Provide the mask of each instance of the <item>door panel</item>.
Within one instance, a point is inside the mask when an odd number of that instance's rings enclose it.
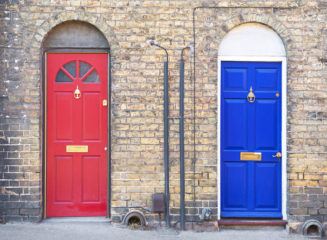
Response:
[[[224,90],[227,91],[229,90],[234,91],[236,90],[241,91],[247,91],[247,81],[248,69],[246,68],[239,67],[237,68],[225,68],[224,70],[224,74],[225,78],[223,80]]]
[[[72,192],[73,186],[73,171],[72,173],[73,165],[73,160],[72,156],[56,156],[55,159],[55,201],[58,202],[72,202],[73,200]]]
[[[247,138],[246,140],[247,132],[247,121],[243,121],[247,119],[247,114],[246,101],[241,99],[225,99],[225,110],[223,116],[224,116],[225,128],[223,129],[224,133],[225,143],[224,149],[227,150],[239,149],[239,150],[243,149],[247,149]]]
[[[275,163],[259,163],[254,165],[255,167],[254,171],[255,179],[255,189],[254,187],[255,193],[255,209],[261,211],[264,209],[269,210],[278,208],[278,170],[278,165]]]
[[[255,147],[256,151],[261,150],[273,150],[273,153],[278,151],[279,149],[277,138],[278,133],[276,132],[278,119],[278,102],[274,99],[257,99],[255,103],[255,109],[256,107],[255,116]]]
[[[255,84],[254,86],[257,92],[260,91],[269,91],[278,90],[278,82],[275,80],[278,79],[279,69],[271,68],[255,67]]]
[[[108,54],[90,54],[86,53],[74,54],[51,53],[47,55],[47,138],[46,187],[46,210],[47,217],[74,216],[105,216],[107,208],[107,150],[108,129],[107,124],[108,106],[103,106],[102,101],[108,98],[107,84],[108,72]]]
[[[224,195],[223,204],[224,208],[231,209],[246,209],[247,205],[247,200],[248,196],[247,189],[248,188],[246,178],[247,180],[247,166],[245,163],[237,162],[229,162],[224,165],[224,171],[223,176],[226,181],[226,186],[229,186],[225,190],[226,194]]]
[[[100,95],[97,93],[90,93],[86,92],[83,96],[83,132],[83,140],[95,140],[99,141],[101,130],[101,126],[100,122],[101,118],[101,110],[100,112],[101,104],[100,106],[101,100]]]
[[[60,128],[56,128],[56,140],[72,140],[72,129],[73,124],[72,120],[73,110],[72,98],[72,94],[67,92],[56,92],[56,99],[54,111],[57,113],[55,113],[56,119],[56,124],[61,126]],[[66,114],[59,114],[60,112],[64,112]]]
[[[281,159],[272,156],[281,151],[281,63],[251,62],[222,62],[221,67],[222,88],[221,95],[221,187],[221,197],[222,201],[221,212],[222,217],[264,217],[281,218]],[[261,154],[261,158],[257,161],[251,157],[248,159],[241,159],[241,153],[248,153],[257,152]],[[256,100],[252,103],[246,100],[251,88]]]
[[[100,157],[98,156],[88,156],[82,158],[82,202],[99,202],[100,200],[100,171],[99,173],[100,165]]]

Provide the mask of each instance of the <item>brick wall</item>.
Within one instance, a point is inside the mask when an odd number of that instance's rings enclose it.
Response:
[[[288,216],[295,229],[298,223],[313,217],[326,222],[327,203],[326,152],[327,115],[326,102],[327,95],[325,79],[327,75],[326,63],[327,37],[326,27],[327,5],[324,1],[262,1],[184,1],[90,0],[84,1],[28,0],[14,1],[0,1],[0,158],[0,213],[7,220],[41,220],[42,193],[41,126],[41,46],[46,33],[59,23],[72,19],[90,22],[101,30],[107,38],[111,47],[112,64],[112,212],[114,220],[120,220],[129,207],[138,206],[151,207],[151,193],[163,191],[164,182],[163,169],[163,115],[163,83],[162,62],[164,58],[162,51],[147,46],[146,39],[154,38],[168,49],[170,57],[170,91],[171,109],[170,113],[171,197],[171,212],[175,221],[178,215],[179,194],[178,120],[173,118],[178,116],[178,62],[181,48],[192,42],[192,18],[193,8],[199,6],[219,6],[215,9],[204,8],[196,10],[195,16],[196,32],[196,64],[195,101],[194,103],[193,80],[189,63],[192,58],[186,57],[186,136],[186,199],[188,219],[197,219],[203,207],[212,207],[215,219],[217,211],[217,126],[217,53],[219,44],[228,31],[239,24],[247,22],[259,22],[272,27],[283,39],[288,55],[288,180]],[[193,145],[194,138],[196,143],[194,156]],[[195,111],[195,129],[193,124]]]
[[[0,80],[0,141],[1,145],[0,150],[0,212],[3,218],[7,220],[29,220],[33,221],[39,219],[41,211],[40,206],[40,178],[39,178],[41,166],[40,156],[39,123],[39,111],[40,105],[38,76],[34,74],[29,79],[25,78],[30,71],[22,72],[22,65],[28,64],[26,60],[28,56],[23,45],[23,38],[29,33],[24,31],[23,26],[23,21],[20,16],[18,0],[0,4],[0,24],[1,28],[0,41],[0,73],[1,71]]]

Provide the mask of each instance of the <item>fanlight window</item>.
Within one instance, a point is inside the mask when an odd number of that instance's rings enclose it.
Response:
[[[56,79],[55,81],[59,83],[67,83],[75,81],[78,77],[82,82],[87,83],[99,83],[100,81],[99,76],[97,72],[93,66],[88,63],[81,61],[71,61],[71,62],[64,64],[60,69],[57,74]]]

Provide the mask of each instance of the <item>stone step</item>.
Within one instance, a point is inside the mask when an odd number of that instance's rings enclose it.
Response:
[[[287,225],[287,221],[276,219],[278,220],[272,219],[221,219],[223,220],[218,220],[218,225],[219,229],[277,229],[285,229],[286,225]]]

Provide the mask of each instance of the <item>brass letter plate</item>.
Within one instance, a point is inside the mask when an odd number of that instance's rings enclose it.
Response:
[[[240,155],[240,160],[251,161],[261,161],[262,157],[261,152],[241,152]]]
[[[67,145],[66,148],[66,152],[72,152],[70,153],[77,152],[88,152],[88,146],[86,145]]]

